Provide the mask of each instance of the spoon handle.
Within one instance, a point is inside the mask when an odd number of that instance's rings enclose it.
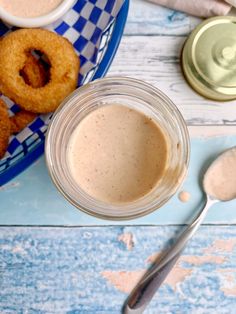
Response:
[[[124,310],[124,314],[141,314],[149,303],[157,290],[161,285],[178,260],[188,241],[194,234],[203,220],[208,210],[216,201],[207,196],[207,199],[204,207],[194,220],[183,232],[172,247],[167,251],[160,261],[153,266],[144,276],[135,288],[131,293],[125,306]]]

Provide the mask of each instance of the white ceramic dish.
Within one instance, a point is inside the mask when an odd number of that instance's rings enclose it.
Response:
[[[5,10],[0,6],[0,19],[1,19],[5,22],[11,25],[23,28],[33,28],[45,26],[57,21],[59,19],[72,7],[75,2],[75,0],[63,0],[61,4],[48,14],[40,16],[29,18],[15,16],[11,14]]]

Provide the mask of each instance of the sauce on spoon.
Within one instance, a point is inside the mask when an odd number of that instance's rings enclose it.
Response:
[[[205,175],[203,183],[205,191],[211,196],[219,200],[223,201],[227,201],[236,198],[236,148],[231,148],[233,149],[228,150],[222,154],[219,158],[217,158],[209,168]]]

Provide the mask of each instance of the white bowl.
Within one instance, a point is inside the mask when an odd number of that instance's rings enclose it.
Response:
[[[1,19],[5,22],[11,25],[23,28],[33,28],[40,27],[51,24],[52,23],[56,21],[66,13],[73,5],[76,1],[77,0],[63,0],[62,3],[53,10],[47,14],[40,16],[28,18],[24,17],[20,17],[12,15],[0,6],[0,19]]]

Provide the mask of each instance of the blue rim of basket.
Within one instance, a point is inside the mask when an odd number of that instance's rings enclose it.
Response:
[[[100,64],[95,73],[92,79],[93,80],[103,77],[107,72],[113,60],[120,43],[123,33],[127,18],[128,14],[129,4],[129,0],[125,0],[125,1],[117,17],[115,22],[114,27],[111,38],[109,41],[107,49]],[[24,156],[15,163],[13,164],[0,175],[0,186],[1,186],[9,181],[26,169],[44,153],[44,138],[40,143],[35,146],[28,154]]]

